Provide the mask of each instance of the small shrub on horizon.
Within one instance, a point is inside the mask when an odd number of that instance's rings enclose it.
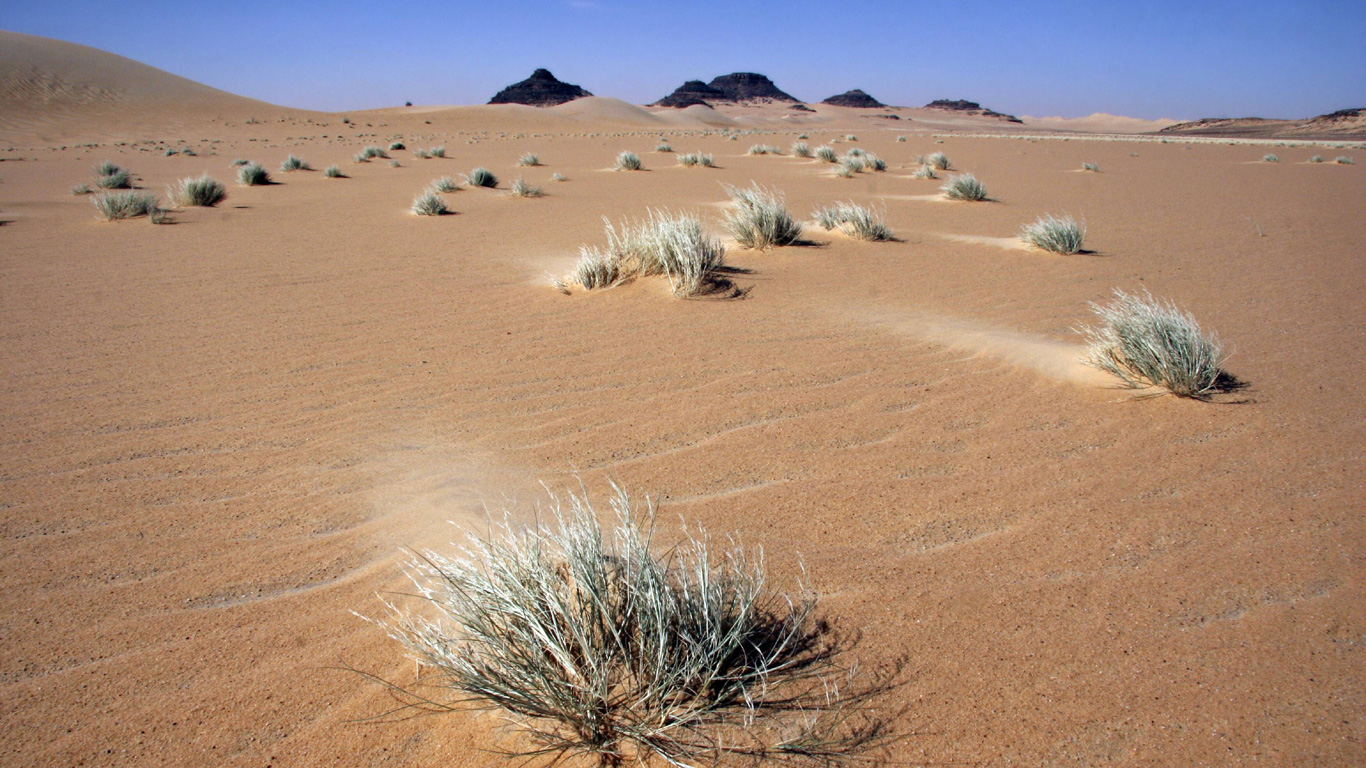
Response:
[[[654,150],[657,153],[669,153],[673,152],[673,148],[671,146],[668,142],[661,142],[657,144]]]
[[[510,185],[509,194],[514,197],[527,198],[540,197],[544,195],[543,190],[539,187],[529,185],[523,178],[519,177]]]
[[[526,153],[519,158],[518,165],[532,167],[541,165],[538,155],[531,153]]]
[[[629,151],[623,151],[617,157],[614,164],[613,169],[617,171],[640,171],[643,167],[642,162],[636,153]]]
[[[1308,161],[1310,163],[1323,163],[1326,159],[1321,155],[1316,155],[1309,158]]]
[[[236,167],[246,165],[251,161],[241,158],[237,158],[230,163],[230,167]]]
[[[847,141],[853,142],[858,141],[858,137],[853,134],[848,134],[843,138]]]
[[[903,143],[907,141],[907,137],[903,136],[898,136],[896,140],[899,143]]]
[[[91,187],[87,184],[79,184],[71,187],[70,192],[73,196],[78,196],[91,194],[93,191]]]
[[[271,180],[268,173],[264,167],[258,163],[253,162],[246,165],[239,167],[237,177],[239,185],[244,186],[253,186],[269,184]]]
[[[950,168],[950,160],[946,154],[942,152],[935,152],[925,158],[925,163],[937,170],[946,171]]]
[[[757,155],[780,154],[778,148],[774,146],[765,144],[755,144],[750,147],[747,152],[748,155]]]
[[[324,171],[324,176],[328,178],[346,178],[345,174],[343,173],[338,165],[334,164],[327,167]]]
[[[1059,218],[1046,214],[1033,223],[1022,226],[1020,239],[1029,244],[1047,251],[1065,255],[1081,252],[1086,233],[1085,225],[1077,222],[1070,216]]]
[[[436,158],[446,158],[446,148],[443,146],[437,146],[427,150],[429,155]]]
[[[947,199],[965,201],[981,201],[987,199],[987,189],[973,174],[960,174],[950,178],[947,183],[942,186],[941,190]]]
[[[420,159],[429,159],[431,155],[430,151],[423,149],[418,149],[413,151],[414,156]]]
[[[699,166],[706,167],[714,167],[714,159],[712,155],[699,153],[686,153],[677,155],[677,163],[686,167],[695,167]]]
[[[401,167],[400,162],[396,159],[392,159],[389,163],[390,167],[396,168]]]
[[[312,167],[305,161],[291,153],[281,165],[281,171],[286,172],[290,172],[304,170],[312,170]]]
[[[401,142],[394,142],[389,145],[388,149],[391,151],[398,151],[406,149],[405,145]]]
[[[427,191],[418,195],[412,203],[411,210],[415,215],[424,216],[439,216],[449,213],[449,209],[443,199],[436,193],[432,191]]]
[[[805,133],[801,133],[803,134],[799,134],[797,138],[804,141],[809,139],[809,135]]]
[[[893,233],[873,210],[850,202],[841,202],[831,206],[819,209],[813,212],[812,216],[822,228],[828,231],[837,227],[848,236],[867,241],[888,241],[894,238]]]
[[[1350,165],[1355,163],[1352,157],[1346,156],[1338,156],[1334,161],[1335,164]]]
[[[551,180],[557,182],[564,182],[569,180],[559,172],[556,172],[552,174]]]
[[[159,200],[155,194],[132,191],[108,192],[90,198],[97,211],[97,217],[105,221],[113,221],[131,218],[141,215],[149,215],[159,209]]]
[[[1098,164],[1094,163],[1086,162],[1082,162],[1082,170],[1089,172],[1099,172],[1100,170]]]
[[[226,187],[222,184],[205,173],[201,176],[182,179],[178,184],[168,190],[168,196],[176,205],[186,206],[212,207],[227,198]]]
[[[434,180],[431,184],[431,188],[435,191],[441,193],[448,193],[458,191],[459,187],[458,183],[450,176],[444,176]]]
[[[1281,160],[1275,153],[1269,153],[1264,155],[1262,159],[1263,162],[1272,163],[1277,163]]]
[[[753,249],[767,249],[777,246],[789,245],[798,241],[802,235],[802,225],[793,218],[786,207],[783,194],[752,183],[748,189],[725,187],[734,207],[725,213],[724,222],[727,229],[741,246]]]
[[[1160,387],[1179,397],[1201,398],[1216,390],[1224,377],[1221,367],[1226,357],[1216,336],[1204,332],[1194,318],[1169,301],[1156,299],[1145,291],[1143,295],[1130,295],[1116,288],[1113,301],[1106,305],[1090,304],[1100,321],[1098,326],[1084,326],[1078,329],[1089,342],[1082,362],[1114,375],[1131,388]]]
[[[474,169],[465,176],[467,183],[472,187],[496,188],[499,182],[498,178],[487,168],[481,166]]]

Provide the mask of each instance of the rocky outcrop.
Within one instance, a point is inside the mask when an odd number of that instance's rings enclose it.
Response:
[[[576,99],[594,95],[588,91],[578,86],[562,82],[546,69],[541,68],[534,71],[530,78],[511,85],[498,92],[488,104],[521,104],[542,107],[556,106]]]
[[[697,104],[711,106],[716,103],[727,103],[750,104],[780,102],[799,104],[799,100],[780,90],[765,75],[754,73],[733,73],[718,77],[707,83],[696,80],[687,81],[670,95],[656,102],[650,106],[685,107]]]
[[[1236,118],[1209,118],[1172,125],[1160,130],[1161,134],[1198,135],[1225,137],[1260,138],[1289,137],[1336,139],[1359,138],[1366,135],[1366,108],[1353,108],[1338,111],[1303,120],[1289,120],[1252,117]]]
[[[949,100],[939,99],[931,102],[924,107],[930,109],[956,112],[969,115],[993,118],[1014,123],[1024,122],[1015,116],[984,108],[978,103],[965,100]]]
[[[855,89],[825,99],[820,103],[849,108],[883,108],[887,106],[860,89]]]

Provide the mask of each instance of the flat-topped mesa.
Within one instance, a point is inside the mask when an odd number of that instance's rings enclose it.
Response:
[[[529,78],[509,86],[500,91],[490,100],[488,104],[520,104],[541,107],[556,106],[579,98],[592,96],[592,93],[578,86],[562,82],[546,69],[538,67]]]
[[[835,95],[825,99],[820,103],[836,106],[854,108],[886,108],[887,106],[860,89],[853,89],[842,94]]]
[[[697,80],[689,80],[668,96],[649,106],[685,107],[700,104],[711,106],[715,103],[751,104],[781,102],[792,104],[801,104],[799,100],[780,90],[765,75],[754,73],[734,73],[718,77],[707,83]]]
[[[939,99],[929,103],[923,108],[947,111],[952,111],[970,115],[994,118],[1008,122],[1019,123],[1024,122],[1015,116],[984,108],[978,103],[965,100],[953,100]]]

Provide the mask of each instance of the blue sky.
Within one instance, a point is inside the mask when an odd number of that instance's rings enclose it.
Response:
[[[1366,1],[1220,0],[953,2],[934,3],[857,0],[630,2],[623,0],[484,0],[480,2],[383,3],[342,0],[117,3],[106,0],[12,1],[0,8],[0,28],[72,41],[114,52],[234,93],[296,107],[334,111],[398,105],[484,103],[498,90],[542,67],[595,93],[641,104],[661,98],[686,79],[707,79],[734,71],[760,71],[797,98],[813,102],[858,86],[887,103],[918,106],[936,98],[966,98],[1010,114],[1081,116],[1099,111],[1145,118],[1230,116],[1305,117],[1366,103]]]

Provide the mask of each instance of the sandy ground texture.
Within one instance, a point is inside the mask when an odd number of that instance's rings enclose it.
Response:
[[[1311,155],[1366,157],[1360,147],[1276,147],[1281,163],[1258,162],[1267,147],[1203,143],[954,137],[911,123],[823,113],[802,127],[737,111],[716,118],[769,131],[734,139],[607,99],[558,110],[469,108],[334,114],[145,108],[124,128],[72,108],[0,125],[0,723],[3,766],[489,766],[518,741],[487,715],[377,717],[395,704],[384,688],[344,667],[411,684],[416,670],[391,640],[351,613],[382,615],[378,592],[400,589],[404,547],[444,546],[510,499],[526,514],[545,483],[562,488],[577,472],[596,493],[611,479],[658,500],[668,539],[680,518],[766,549],[775,586],[792,588],[804,570],[830,622],[863,638],[853,653],[869,668],[904,657],[903,683],[878,703],[905,737],[886,755],[901,765],[1350,766],[1366,762],[1363,669],[1363,339],[1366,167],[1306,162]],[[698,211],[719,234],[724,187],[757,181],[782,191],[798,214],[844,199],[879,206],[899,240],[871,244],[812,229],[807,246],[726,253],[742,298],[677,300],[657,278],[565,296],[551,286],[584,244],[602,244],[602,218],[640,217],[650,208]],[[1163,397],[1138,400],[1078,361],[1078,326],[1115,287],[1172,298],[1235,350],[1226,367],[1248,386],[1209,403]],[[68,192],[105,159],[131,169],[148,192],[206,171],[230,186],[219,207],[176,209],[169,224],[97,221],[88,198]],[[752,142],[787,146],[804,130],[812,143],[876,151],[889,170],[836,179],[830,165],[788,156],[746,156]],[[1064,257],[1012,246],[1017,228],[1048,212],[1085,219],[1090,253]],[[987,183],[990,203],[936,201],[939,181],[911,179],[915,157],[936,150]],[[430,181],[484,165],[504,179],[502,190],[464,189],[444,196],[456,215],[416,218],[406,209]],[[278,184],[239,188],[228,164],[237,157],[265,163]],[[517,175],[545,188],[545,198],[513,199],[502,191]],[[358,150],[395,141],[394,161],[352,162]],[[607,171],[620,150],[639,152],[646,171]],[[718,168],[681,168],[675,153],[710,152]],[[290,152],[320,170],[280,173]],[[447,158],[420,160],[412,150],[442,145]],[[517,167],[527,151],[544,165]],[[676,152],[652,152],[662,135]]]

